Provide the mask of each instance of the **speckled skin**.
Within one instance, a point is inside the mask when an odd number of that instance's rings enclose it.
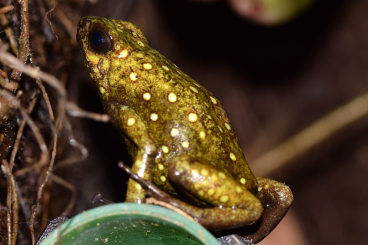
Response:
[[[261,217],[263,208],[267,206],[257,198],[260,193],[270,194],[268,187],[260,192],[255,178],[250,170],[223,106],[212,94],[185,74],[165,57],[150,47],[139,28],[129,22],[99,17],[85,17],[79,22],[77,38],[80,50],[86,67],[91,77],[96,83],[105,111],[110,115],[112,123],[121,133],[134,160],[132,171],[141,179],[150,181],[161,190],[173,196],[183,193],[191,201],[203,208],[198,208],[173,198],[170,202],[186,211],[206,227],[217,230],[231,228],[253,223]],[[90,42],[91,36],[97,29],[107,34],[112,47],[104,51],[97,51],[92,48]],[[126,201],[139,203],[147,196],[143,187],[131,179],[129,179]],[[285,214],[292,201],[292,195],[287,186],[279,183],[287,199],[282,204],[288,203]],[[280,206],[279,199],[272,198],[275,205]]]

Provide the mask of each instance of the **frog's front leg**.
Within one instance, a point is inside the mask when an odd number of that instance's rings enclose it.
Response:
[[[109,104],[106,108],[108,114],[112,115],[111,120],[115,127],[123,131],[124,135],[132,144],[128,145],[128,148],[135,148],[133,149],[128,149],[132,152],[135,152],[134,163],[133,161],[132,171],[142,178],[148,180],[152,180],[152,170],[154,162],[154,159],[157,154],[155,145],[148,133],[146,126],[139,115],[131,108],[125,105],[113,104]],[[140,185],[131,179],[129,179],[126,198],[126,202],[133,202],[140,203],[145,197],[145,192]]]

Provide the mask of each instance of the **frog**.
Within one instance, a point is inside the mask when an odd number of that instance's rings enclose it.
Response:
[[[88,15],[80,20],[77,30],[77,40],[81,56],[87,71],[95,83],[105,111],[110,117],[112,123],[122,136],[133,161],[131,168],[125,167],[130,176],[127,187],[126,202],[143,203],[149,194],[180,209],[206,228],[214,232],[233,231],[251,243],[258,243],[271,232],[286,214],[293,201],[293,195],[289,187],[282,183],[270,179],[254,176],[245,158],[240,144],[222,103],[210,92],[183,72],[172,62],[149,45],[147,39],[136,25],[126,21]]]

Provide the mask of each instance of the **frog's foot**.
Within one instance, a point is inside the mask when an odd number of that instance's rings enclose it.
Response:
[[[292,203],[293,199],[293,195],[289,187],[284,184],[278,182],[270,179],[257,177],[258,187],[258,192],[256,196],[261,202],[264,209],[262,216],[256,223],[251,226],[244,228],[242,227],[231,230],[231,233],[235,233],[241,236],[245,239],[251,241],[253,243],[257,243],[264,239],[280,222],[287,212]]]
[[[264,209],[261,219],[258,221],[260,225],[256,232],[252,234],[243,237],[248,240],[253,240],[254,243],[257,243],[266,237],[279,223],[286,214],[291,205],[293,201],[293,195],[289,187],[284,184],[270,179],[258,177],[257,179],[258,185],[258,192],[256,196],[261,202]]]

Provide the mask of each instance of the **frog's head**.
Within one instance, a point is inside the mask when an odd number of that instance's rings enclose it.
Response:
[[[146,49],[148,44],[146,39],[138,27],[131,23],[119,20],[103,18],[104,17],[83,17],[78,24],[77,38],[79,49],[86,68],[89,73],[91,78],[95,81],[103,102],[121,99],[116,97],[121,96],[122,89],[128,94],[131,87],[124,82],[127,78],[131,80],[135,79],[129,70],[135,69],[137,65],[137,61],[130,58],[131,54]]]

